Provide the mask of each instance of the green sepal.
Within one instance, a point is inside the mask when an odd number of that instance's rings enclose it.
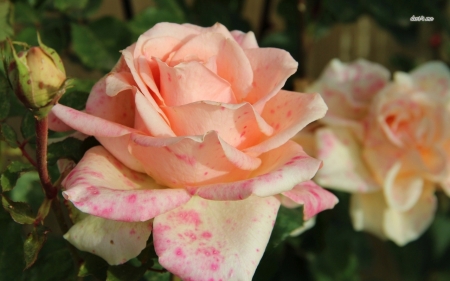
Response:
[[[39,32],[38,34],[37,32],[37,37],[38,43],[41,48],[44,52],[44,53],[50,57],[59,70],[63,72],[64,74],[66,73],[65,70],[63,63],[60,57],[55,50],[49,47],[42,43]]]

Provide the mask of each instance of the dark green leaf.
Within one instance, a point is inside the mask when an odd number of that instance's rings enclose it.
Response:
[[[54,165],[58,159],[63,158],[67,158],[77,162],[81,159],[82,155],[80,147],[81,147],[82,141],[71,137],[65,139],[62,141],[50,144],[48,147],[48,165]]]
[[[143,280],[148,281],[169,281],[171,280],[171,276],[170,272],[165,272],[163,273],[151,271],[147,271],[143,277]],[[253,279],[256,280],[258,279]]]
[[[30,6],[22,2],[17,2],[15,3],[14,12],[14,19],[16,23],[27,24],[37,25],[39,22],[39,18],[38,11]],[[36,34],[35,32],[35,36],[36,38]]]
[[[4,1],[6,2],[0,2],[0,42],[5,40],[8,37],[12,36],[14,33],[11,23],[12,22],[11,18],[11,13],[12,7],[9,1]]]
[[[47,240],[44,244],[42,249],[39,253],[39,256],[35,264],[29,269],[22,273],[22,281],[77,281],[75,269],[73,260],[67,246],[67,242],[60,235],[56,235],[49,233]]]
[[[107,281],[136,281],[140,279],[144,274],[147,270],[145,266],[136,267],[132,265],[129,262],[118,266],[111,266],[108,268],[107,275]]]
[[[35,218],[31,208],[27,203],[21,202],[14,202],[7,197],[5,196],[7,195],[2,194],[2,204],[5,210],[10,213],[10,214],[14,221],[21,224],[31,224],[34,222]]]
[[[90,0],[54,0],[53,3],[55,8],[61,11],[62,12],[66,12],[72,10],[79,10],[84,9],[87,5],[89,1]]]
[[[27,112],[23,118],[21,124],[21,128],[20,126],[21,133],[24,139],[29,141],[35,137],[35,119],[32,113],[31,112]]]
[[[1,233],[0,244],[0,281],[20,280],[24,266],[23,259],[23,249],[22,226],[14,222],[8,214],[3,208],[0,208],[0,229]]]
[[[9,191],[15,187],[17,181],[22,173],[33,170],[34,167],[30,164],[17,161],[15,161],[10,164],[9,164],[7,168],[2,174],[0,178],[0,182],[2,187],[2,191],[5,192]]]
[[[10,102],[9,98],[8,91],[10,91],[10,87],[8,82],[6,79],[6,77],[1,74],[0,75],[0,120],[4,119],[8,116],[10,108]]]
[[[81,110],[85,108],[86,104],[91,88],[95,84],[95,80],[79,79],[73,79],[72,85],[61,98],[58,102],[69,107]]]
[[[3,123],[1,127],[1,131],[2,137],[10,147],[15,148],[19,147],[18,146],[17,143],[17,136],[13,128],[9,125],[5,123]]]
[[[72,34],[73,49],[84,65],[90,68],[102,70],[106,71],[110,71],[120,56],[120,51],[131,44],[131,36],[126,25],[118,19],[110,17],[104,17],[87,25],[71,24]]]
[[[37,171],[29,171],[31,172],[22,173],[19,178],[13,190],[10,191],[8,195],[11,200],[17,202],[27,202],[31,207],[34,213],[36,213],[40,207],[45,197]]]
[[[144,10],[137,15],[129,22],[129,26],[134,36],[133,40],[135,40],[143,33],[152,27],[156,24],[160,22],[169,22],[180,23],[185,22],[185,17],[181,9],[177,5],[174,1],[167,1],[167,5],[160,5],[163,7],[150,7]]]
[[[91,275],[92,275],[101,280],[105,280],[107,277],[106,272],[109,266],[108,263],[98,256],[87,253],[85,253],[84,258],[84,262],[81,266],[79,270],[78,275],[80,277],[85,277]]]
[[[28,236],[24,243],[24,258],[26,265],[25,269],[29,268],[35,263],[39,253],[43,246],[47,238],[48,230],[43,226],[36,226],[33,230]]]
[[[38,211],[37,217],[36,218],[42,221],[46,218],[50,210],[52,202],[52,200],[51,200],[46,197],[45,198],[43,202]]]
[[[277,217],[273,231],[270,240],[268,247],[268,250],[270,250],[270,247],[275,247],[288,238],[291,232],[300,227],[302,227],[304,222],[303,217],[303,209],[302,207],[291,209],[281,206],[278,212]]]

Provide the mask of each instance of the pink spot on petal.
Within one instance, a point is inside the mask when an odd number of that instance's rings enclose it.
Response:
[[[134,194],[127,197],[127,202],[131,204],[136,202],[136,195]]]

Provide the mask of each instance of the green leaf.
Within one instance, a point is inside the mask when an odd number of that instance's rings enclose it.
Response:
[[[5,40],[8,37],[12,36],[14,33],[11,23],[12,21],[12,17],[11,13],[12,7],[11,3],[8,1],[4,1],[6,2],[0,2],[0,42]]]
[[[89,1],[87,0],[54,0],[53,3],[55,8],[61,11],[62,12],[66,12],[72,10],[79,10],[84,9],[87,5]]]
[[[58,159],[63,158],[67,158],[77,162],[82,159],[81,147],[82,141],[73,137],[69,137],[59,142],[53,143],[48,146],[48,165],[54,165]]]
[[[109,266],[107,262],[98,256],[87,253],[85,253],[84,258],[84,262],[81,266],[79,270],[78,275],[80,277],[85,277],[91,275],[92,275],[101,280],[106,280],[107,276],[106,272]]]
[[[16,0],[14,10],[14,17],[15,23],[38,25],[39,23],[39,16],[38,11],[37,9],[33,9],[31,6],[26,4],[22,2],[17,2]],[[36,31],[33,36],[36,37]]]
[[[43,226],[36,226],[33,230],[28,236],[24,243],[24,257],[26,265],[25,268],[26,269],[30,268],[36,261],[39,253],[43,246],[47,238],[48,230]]]
[[[1,232],[0,245],[0,281],[21,280],[24,265],[23,258],[23,249],[22,226],[14,222],[4,209],[0,207],[0,228]]]
[[[278,212],[274,228],[272,232],[268,247],[268,250],[270,250],[270,247],[275,247],[288,238],[291,232],[296,229],[303,226],[304,221],[303,218],[303,208],[301,207],[292,209],[281,206]]]
[[[8,166],[4,172],[2,174],[0,178],[0,182],[2,187],[2,191],[5,192],[12,190],[15,186],[17,181],[22,173],[33,170],[34,168],[31,164],[18,161],[15,161],[8,165]]]
[[[24,139],[29,141],[34,138],[35,138],[35,119],[32,113],[30,111],[26,113],[22,120],[20,130],[22,135]]]
[[[41,250],[35,264],[30,268],[22,273],[22,281],[77,281],[76,275],[76,271],[73,260],[67,246],[67,242],[59,235],[49,233],[48,237]]]
[[[82,212],[77,208],[73,205],[73,203],[68,200],[64,200],[64,204],[66,207],[68,211],[70,220],[71,220],[73,224],[74,224],[80,221],[89,215],[87,214]]]
[[[35,220],[35,218],[31,208],[27,203],[21,202],[15,202],[9,199],[6,195],[2,194],[2,204],[4,209],[8,212],[9,212],[14,221],[21,224],[32,224]]]
[[[91,90],[97,80],[89,79],[72,79],[71,87],[67,89],[65,94],[60,98],[59,103],[75,109],[80,110],[84,109]]]
[[[167,2],[165,6],[159,7],[150,7],[144,10],[133,18],[129,23],[129,26],[134,36],[133,40],[137,40],[140,35],[152,27],[156,24],[160,22],[168,22],[181,23],[187,21],[182,11],[173,0]]]
[[[3,123],[1,127],[1,131],[2,137],[10,147],[15,148],[19,147],[18,146],[17,143],[17,136],[13,128],[9,125],[5,123]]]
[[[10,108],[10,102],[9,98],[8,91],[10,91],[10,87],[8,82],[5,76],[1,74],[0,75],[0,121],[5,119],[8,116]]]
[[[136,267],[127,262],[127,263],[117,266],[111,266],[108,268],[107,275],[107,281],[136,281],[140,279],[145,273],[147,269],[145,266]]]
[[[148,281],[169,281],[171,280],[171,276],[170,272],[165,272],[163,273],[151,271],[147,271],[143,277],[143,280]],[[256,280],[258,279],[253,279]]]
[[[103,17],[87,25],[80,25],[75,23],[71,25],[73,48],[76,54],[81,60],[84,65],[90,68],[102,70],[106,71],[110,71],[120,57],[120,51],[131,44],[131,35],[126,25],[126,24],[115,18],[109,17]]]

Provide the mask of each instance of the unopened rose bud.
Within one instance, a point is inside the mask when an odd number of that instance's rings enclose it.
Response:
[[[52,107],[64,92],[66,76],[63,64],[58,54],[52,49],[44,45],[38,36],[39,46],[32,47],[27,50],[17,54],[11,45],[13,58],[8,68],[8,76],[12,86],[17,96],[25,106],[31,110],[38,119],[42,118],[46,116]]]

